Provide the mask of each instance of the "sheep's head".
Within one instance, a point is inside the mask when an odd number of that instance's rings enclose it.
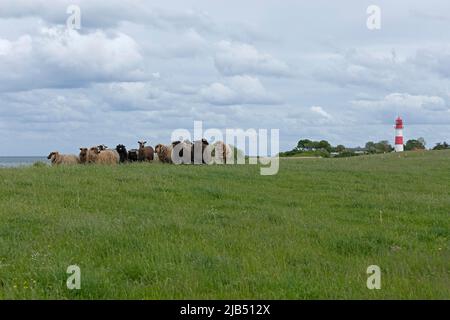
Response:
[[[146,143],[148,142],[146,141],[138,141],[139,146],[139,150],[140,149],[144,148]]]
[[[159,144],[157,146],[156,144],[155,151],[156,153],[160,154],[162,149],[163,145]]]
[[[87,162],[88,152],[88,148],[80,148],[80,152],[79,157],[81,163],[85,163]]]
[[[102,145],[97,146],[98,150],[101,151],[106,150],[108,147],[106,145],[102,144]]]
[[[203,145],[209,145],[209,143],[204,137],[201,141]]]
[[[116,146],[116,150],[119,154],[122,153],[127,153],[126,147],[124,145],[120,144]]]
[[[121,144],[120,144],[116,146],[116,150],[119,155],[120,159],[120,162],[124,162],[128,160],[128,154],[125,146]]]
[[[91,147],[89,151],[95,154],[99,154],[100,152],[100,151],[99,147]]]
[[[55,152],[51,152],[48,156],[47,159],[49,159],[49,160],[54,158],[60,153],[53,151]]]

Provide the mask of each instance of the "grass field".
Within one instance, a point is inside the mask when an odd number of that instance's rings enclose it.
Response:
[[[279,174],[275,176],[260,176],[258,166],[248,165],[224,166],[182,166],[155,164],[137,164],[112,167],[85,166],[69,167],[36,167],[0,170],[0,298],[87,299],[107,298],[135,299],[255,299],[323,299],[450,298],[450,151],[432,151],[335,159],[281,159]],[[366,269],[371,264],[380,265],[382,272],[382,290],[368,290]],[[81,267],[81,290],[68,290],[66,286],[66,268],[73,263]]]

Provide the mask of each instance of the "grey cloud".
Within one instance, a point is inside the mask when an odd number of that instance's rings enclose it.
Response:
[[[176,5],[166,7],[167,1],[157,1],[133,0],[126,1],[114,0],[107,1],[77,0],[60,0],[49,5],[47,0],[3,0],[0,18],[16,18],[37,17],[53,25],[65,25],[69,15],[66,11],[70,5],[76,5],[80,7],[82,20],[81,19],[82,29],[116,29],[122,24],[127,22],[169,32],[179,32],[194,29],[203,34],[230,35],[234,38],[248,39],[252,36],[263,38],[262,34],[258,32],[249,23],[242,23],[238,28],[232,25],[225,27],[217,24],[207,12],[190,7],[183,9]]]
[[[393,139],[392,121],[400,112],[408,126],[405,131],[410,137],[422,135],[430,142],[448,138],[450,81],[448,37],[442,31],[450,26],[440,15],[450,9],[448,2],[431,0],[426,5],[421,1],[379,1],[383,14],[382,30],[375,32],[367,30],[365,23],[368,1],[330,2],[323,1],[287,3],[273,0],[223,1],[190,0],[182,1],[128,1],[64,0],[50,3],[43,0],[3,0],[0,14],[0,142],[11,155],[18,154],[25,147],[37,154],[54,148],[70,151],[80,146],[101,143],[134,145],[139,137],[158,142],[168,142],[171,130],[181,127],[191,128],[193,120],[202,120],[210,127],[281,128],[282,148],[291,148],[300,137],[329,140],[334,143],[361,145],[368,140]],[[82,30],[75,32],[65,30],[67,4],[80,4],[82,12]],[[426,17],[419,17],[410,10],[424,13]],[[434,125],[441,129],[432,131]]]
[[[417,53],[415,57],[411,59],[412,62],[439,75],[448,79],[450,79],[450,46],[439,46],[431,48],[423,48],[417,51]]]

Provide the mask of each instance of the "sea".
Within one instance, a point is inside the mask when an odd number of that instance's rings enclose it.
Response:
[[[37,162],[42,162],[50,165],[50,161],[45,157],[14,157],[10,156],[12,157],[0,157],[0,168],[17,167],[26,166],[30,166]]]

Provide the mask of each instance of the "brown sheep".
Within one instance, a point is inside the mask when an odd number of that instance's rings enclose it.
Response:
[[[87,155],[87,163],[96,163],[97,158],[100,152],[99,148],[97,147],[92,147],[88,150]]]
[[[80,152],[79,155],[79,159],[81,164],[85,164],[87,161],[87,148],[79,148]]]
[[[56,152],[52,152],[48,155],[47,159],[51,160],[52,165],[74,165],[79,163],[79,158],[75,155],[63,155],[58,153],[60,152],[54,151]]]
[[[144,145],[148,142],[144,141],[138,141],[139,146],[138,153],[138,160],[141,161],[152,161],[154,158],[154,149],[150,146],[146,146]]]
[[[114,165],[119,163],[120,161],[120,157],[117,151],[115,150],[111,150],[107,149],[107,150],[100,151],[97,155],[95,161],[96,164],[101,164]]]
[[[81,164],[91,164],[96,162],[97,155],[101,152],[100,151],[98,147],[96,147],[86,148],[82,147],[80,150],[79,159]]]
[[[88,148],[80,148],[79,159],[81,164],[85,164],[88,163],[88,152],[89,152]]]
[[[171,152],[172,154],[172,146],[168,146],[160,144],[158,144],[155,148],[155,152],[157,153],[159,160],[163,163],[172,163]]]

